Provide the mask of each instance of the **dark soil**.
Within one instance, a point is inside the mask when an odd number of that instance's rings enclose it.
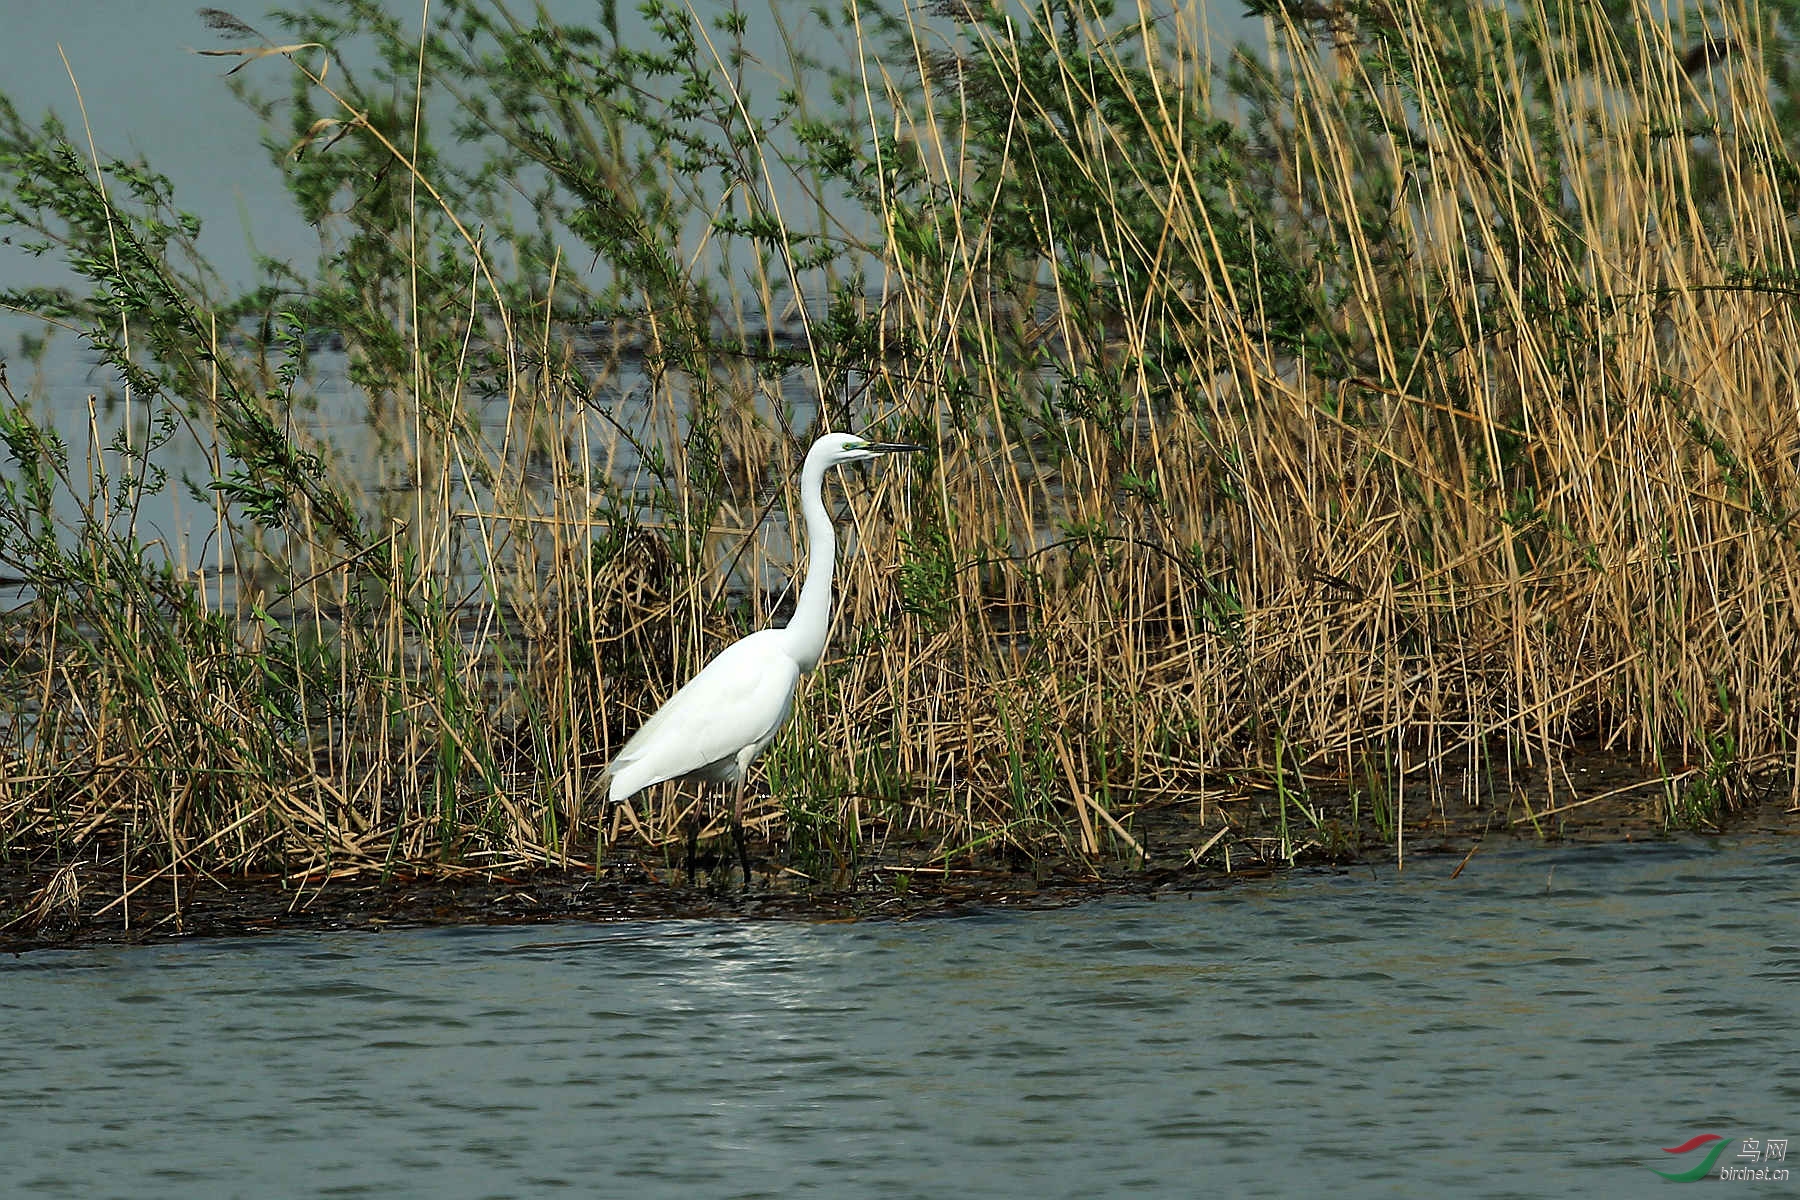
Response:
[[[599,870],[484,870],[410,863],[381,873],[204,876],[154,877],[122,904],[119,893],[147,877],[122,872],[119,858],[101,853],[71,868],[14,851],[0,869],[0,952],[276,932],[561,921],[613,922],[681,918],[829,921],[900,920],[981,910],[1056,907],[1101,897],[1212,889],[1302,866],[1396,868],[1393,817],[1375,818],[1346,794],[1310,801],[1310,817],[1288,802],[1287,825],[1292,861],[1282,852],[1280,795],[1252,789],[1236,799],[1158,803],[1118,816],[1149,856],[1147,863],[1100,826],[1102,854],[1086,858],[1061,846],[1080,831],[1067,831],[1052,852],[1021,849],[945,856],[937,844],[891,838],[853,873],[840,869],[832,880],[810,879],[783,865],[790,848],[751,844],[756,886],[746,895],[738,886],[728,838],[703,848],[696,885],[659,856],[610,855]],[[1595,758],[1582,765],[1561,764],[1555,791],[1542,778],[1509,780],[1505,794],[1472,792],[1444,773],[1407,799],[1402,846],[1405,862],[1538,842],[1620,842],[1748,832],[1800,833],[1800,810],[1789,778],[1736,783],[1704,819],[1686,810],[1670,820],[1668,798],[1685,792]]]

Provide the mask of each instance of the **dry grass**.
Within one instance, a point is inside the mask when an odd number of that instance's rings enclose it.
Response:
[[[955,52],[904,64],[865,48],[866,115],[922,184],[883,212],[882,352],[865,364],[864,420],[933,434],[938,454],[920,470],[847,475],[835,653],[804,689],[793,729],[767,756],[772,789],[751,825],[834,854],[858,836],[921,838],[936,857],[999,843],[1092,856],[1228,851],[1213,827],[1248,821],[1233,800],[1262,793],[1317,835],[1325,791],[1372,809],[1457,769],[1495,778],[1597,743],[1655,773],[1695,772],[1725,801],[1745,777],[1795,764],[1800,479],[1792,164],[1761,65],[1765,28],[1736,4],[1692,10],[1726,52],[1684,61],[1686,21],[1647,7],[1613,24],[1595,7],[1498,6],[1460,26],[1415,1],[1316,30],[1273,23],[1267,60],[1237,70],[1274,97],[1246,116],[1215,107],[1193,9],[1145,25],[1151,56],[1104,50],[1097,19],[1082,57],[1044,28],[959,25]],[[633,372],[632,354],[577,363],[542,314],[513,311],[500,407],[477,410],[461,362],[397,398],[388,470],[403,487],[364,501],[392,522],[350,550],[295,516],[280,544],[237,542],[242,570],[231,608],[173,621],[149,586],[101,629],[40,610],[9,622],[0,806],[6,846],[75,859],[101,845],[161,879],[276,860],[308,876],[432,859],[474,866],[592,865],[600,770],[623,735],[726,640],[770,617],[760,588],[729,602],[728,584],[792,571],[793,482],[808,431],[749,362],[721,362],[705,380]],[[1126,203],[1089,236],[1106,299],[1075,295],[1067,272],[1003,248],[965,102],[1002,106],[1021,132],[1000,166],[1009,213],[1040,211],[1053,246],[1071,188]],[[1216,187],[1263,220],[1319,300],[1313,352],[1283,341],[1284,303],[1202,197]],[[603,821],[607,838],[666,846],[690,797],[664,790]],[[1193,846],[1139,846],[1134,813],[1199,799]],[[1231,120],[1246,174],[1209,183],[1190,124]],[[1085,376],[1115,384],[1107,410],[1071,417],[1068,384]],[[690,458],[696,397],[712,407],[718,463]],[[645,449],[661,454],[670,491],[646,499],[629,467]],[[1021,83],[1004,98],[964,95],[982,66]],[[478,277],[460,319],[467,330],[501,301]],[[717,466],[716,505],[683,499]],[[370,558],[387,562],[385,593],[370,594]],[[634,335],[654,353],[667,331],[651,322]],[[630,378],[633,406],[600,402]],[[396,325],[434,326],[401,303]]]

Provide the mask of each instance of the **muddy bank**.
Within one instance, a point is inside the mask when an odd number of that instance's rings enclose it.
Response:
[[[748,895],[726,880],[729,844],[724,838],[702,851],[695,884],[662,856],[624,852],[606,857],[600,868],[483,870],[432,864],[401,864],[382,872],[157,877],[122,874],[118,859],[102,852],[72,864],[30,860],[17,850],[0,870],[0,952],[307,930],[376,930],[399,926],[704,918],[824,921],[913,918],[986,909],[1053,907],[1108,896],[1212,889],[1297,868],[1401,870],[1391,835],[1350,821],[1360,814],[1347,798],[1314,803],[1309,815],[1287,812],[1287,852],[1283,851],[1280,796],[1251,793],[1237,799],[1150,804],[1125,816],[1132,836],[1149,853],[1146,861],[1116,838],[1110,856],[1008,849],[944,857],[942,846],[890,836],[877,855],[829,878],[809,878],[785,863],[786,847],[752,843],[756,887]],[[1406,864],[1531,843],[1636,841],[1752,832],[1800,834],[1800,808],[1786,779],[1767,779],[1717,817],[1680,826],[1668,822],[1663,782],[1596,776],[1565,792],[1564,806],[1528,802],[1524,790],[1460,800],[1417,797],[1399,821]]]

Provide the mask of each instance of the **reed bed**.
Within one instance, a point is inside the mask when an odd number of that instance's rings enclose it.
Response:
[[[867,428],[930,443],[917,469],[846,475],[833,494],[847,527],[833,649],[768,756],[751,823],[804,876],[873,852],[929,868],[983,853],[1217,865],[1405,840],[1408,794],[1510,810],[1507,780],[1535,769],[1528,814],[1577,802],[1557,764],[1597,750],[1639,766],[1664,825],[1706,824],[1772,781],[1790,790],[1796,758],[1797,306],[1789,28],[1755,4],[1267,5],[1267,48],[1221,52],[1194,8],[1120,15],[1090,0],[1052,0],[1031,8],[843,11],[841,68],[794,49],[776,87],[743,54],[747,18],[646,5],[643,29],[539,30],[493,3],[451,3],[423,43],[354,3],[323,8],[282,38],[213,14],[225,39],[280,101],[248,92],[325,243],[315,274],[282,267],[258,290],[221,301],[162,181],[4,109],[5,221],[69,255],[92,290],[7,294],[5,304],[74,326],[115,365],[135,424],[70,447],[9,385],[0,563],[29,584],[0,641],[0,849],[52,876],[14,921],[77,902],[73,864],[105,864],[108,906],[194,879],[268,870],[311,881],[427,863],[444,872],[602,866],[609,855],[666,853],[695,794],[667,787],[603,812],[601,770],[622,737],[723,643],[780,614],[799,457],[818,428]],[[149,541],[135,516],[174,440],[198,446],[210,554]],[[339,338],[376,444],[349,463],[309,417],[320,337]],[[364,82],[330,48],[372,30],[390,51]],[[430,139],[454,121],[483,157],[475,170]]]

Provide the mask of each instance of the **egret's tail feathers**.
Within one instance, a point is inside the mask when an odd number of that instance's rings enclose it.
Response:
[[[610,778],[608,794],[609,803],[617,805],[667,777],[656,773],[653,769],[640,762],[615,760],[606,770]]]

